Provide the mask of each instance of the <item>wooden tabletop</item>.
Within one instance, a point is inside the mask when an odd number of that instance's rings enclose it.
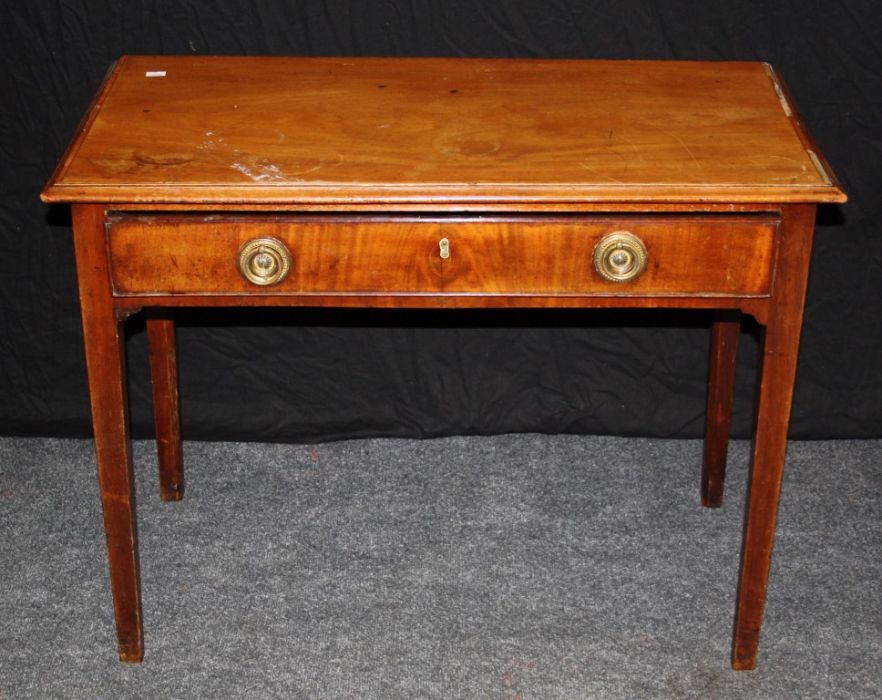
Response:
[[[481,59],[434,59],[126,56],[116,63],[42,198],[50,202],[263,203],[319,203],[642,202],[842,202],[846,197],[805,131],[773,70],[764,63]]]

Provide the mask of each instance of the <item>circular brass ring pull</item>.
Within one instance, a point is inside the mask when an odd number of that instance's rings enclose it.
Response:
[[[284,243],[274,238],[261,238],[248,241],[241,248],[238,255],[238,266],[241,273],[248,281],[261,286],[266,286],[279,283],[287,276],[291,265],[291,255]]]
[[[648,253],[643,243],[638,237],[627,231],[615,231],[603,237],[598,243],[595,249],[593,259],[595,271],[605,279],[612,282],[626,282],[634,280],[644,271],[648,258]]]

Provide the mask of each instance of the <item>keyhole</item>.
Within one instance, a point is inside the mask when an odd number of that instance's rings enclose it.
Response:
[[[450,244],[449,240],[445,237],[439,241],[440,257],[443,259],[448,259],[450,256]]]

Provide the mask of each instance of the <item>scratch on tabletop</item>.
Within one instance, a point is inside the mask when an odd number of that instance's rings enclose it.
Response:
[[[696,157],[687,144],[683,141],[681,137],[674,135],[676,139],[685,150],[698,168],[704,168],[700,162]]]
[[[584,162],[580,162],[578,166],[596,175],[606,179],[612,182],[621,185],[627,184],[622,181],[612,177],[604,173],[598,171],[590,166]]]

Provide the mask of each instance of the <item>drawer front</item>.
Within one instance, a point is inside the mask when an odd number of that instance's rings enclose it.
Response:
[[[260,294],[283,295],[324,294],[417,294],[681,296],[767,296],[770,291],[778,223],[773,217],[737,215],[507,219],[463,218],[392,218],[139,216],[121,215],[108,219],[107,230],[114,288],[117,295],[176,294]],[[629,282],[606,279],[595,266],[595,251],[611,234],[625,232],[638,239],[645,253],[645,268]],[[268,286],[247,280],[239,262],[250,240],[270,238],[282,243],[290,255],[285,278]]]

